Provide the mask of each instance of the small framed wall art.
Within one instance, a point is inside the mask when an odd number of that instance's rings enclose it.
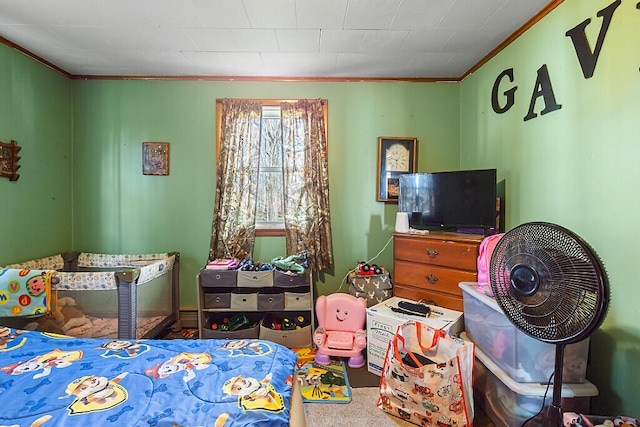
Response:
[[[143,172],[144,175],[169,175],[169,143],[165,142],[143,142],[143,150],[142,154]]]
[[[377,186],[377,201],[388,202],[398,202],[399,190],[399,178],[401,174],[416,172],[417,138],[391,137],[378,137],[378,163]]]

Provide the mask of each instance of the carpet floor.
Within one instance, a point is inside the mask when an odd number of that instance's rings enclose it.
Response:
[[[376,404],[379,394],[379,385],[380,377],[369,372],[366,367],[355,369],[347,367],[347,375],[352,391],[352,399],[350,403],[343,404],[305,403],[304,405],[308,420],[308,427],[357,427],[364,426],[387,427],[408,427],[416,425],[383,412]],[[476,408],[475,412],[474,427],[496,427],[481,409]]]
[[[413,426],[415,425],[385,413],[375,405],[379,396],[378,387],[352,388],[352,402],[345,404],[305,403],[304,405],[308,420],[308,427],[356,427],[369,426],[382,427]]]
[[[387,427],[410,427],[415,425],[388,414],[379,409],[376,405],[379,394],[379,387],[380,377],[369,372],[366,367],[356,369],[347,367],[347,376],[352,393],[352,400],[348,403],[304,403],[304,407],[308,420],[308,427],[359,427],[364,426]],[[164,339],[198,339],[198,334],[196,329],[184,329],[178,332],[169,332]],[[475,412],[474,427],[496,427],[481,409],[476,408]]]

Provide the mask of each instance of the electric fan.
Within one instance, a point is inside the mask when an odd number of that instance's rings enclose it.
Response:
[[[561,226],[544,222],[533,222],[520,225],[507,232],[497,243],[490,259],[490,283],[495,299],[509,321],[522,332],[538,340],[556,345],[553,396],[552,402],[544,416],[544,427],[562,426],[561,396],[564,349],[566,345],[581,341],[589,336],[601,325],[606,315],[609,303],[609,285],[605,269],[595,251],[582,239],[571,231]]]

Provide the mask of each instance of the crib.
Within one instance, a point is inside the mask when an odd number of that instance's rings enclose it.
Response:
[[[81,324],[65,331],[66,335],[85,338],[106,338],[129,339],[157,338],[169,328],[175,331],[181,329],[179,314],[179,252],[152,254],[103,254],[79,252],[66,252],[52,256],[9,265],[4,268],[17,269],[53,270],[54,291],[59,302],[66,297],[71,297],[77,307],[84,315]],[[12,327],[32,329],[39,320],[32,318],[1,318],[0,323]]]

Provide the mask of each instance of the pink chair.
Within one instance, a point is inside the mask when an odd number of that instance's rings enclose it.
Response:
[[[315,307],[318,326],[314,333],[314,343],[317,347],[315,359],[317,363],[327,365],[330,361],[330,356],[349,357],[348,366],[354,368],[364,367],[365,361],[362,352],[366,345],[366,334],[365,328],[367,301],[363,298],[357,297],[344,293],[337,293],[326,296],[321,296],[317,298]]]

